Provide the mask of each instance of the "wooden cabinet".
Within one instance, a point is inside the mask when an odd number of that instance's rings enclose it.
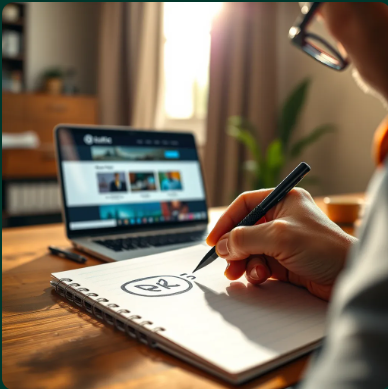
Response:
[[[56,122],[56,124],[61,122],[84,123],[90,124],[96,122],[96,103],[94,97],[86,97],[82,96],[76,97],[41,95],[26,95],[25,111],[26,117],[30,120],[42,123],[49,123]]]
[[[40,140],[39,148],[31,150],[3,150],[3,179],[56,177],[56,171],[53,134],[53,128],[60,123],[87,124],[97,124],[97,101],[95,97],[89,96],[60,96],[41,94],[20,94],[2,93],[2,132],[17,133],[28,131],[36,132]]]
[[[54,149],[52,147],[45,150],[42,148],[35,150],[23,149],[13,150],[3,150],[2,165],[3,163],[3,178],[8,180],[30,178],[56,178],[57,172]]]
[[[2,164],[3,200],[2,206],[3,226],[16,226],[57,222],[61,221],[58,183],[56,183],[57,171],[54,148],[53,129],[58,123],[87,124],[97,124],[97,101],[95,97],[89,96],[59,96],[43,94],[14,94],[2,92],[2,131],[9,133],[20,133],[28,131],[32,131],[36,133],[40,141],[39,147],[35,149],[4,149],[2,155]]]

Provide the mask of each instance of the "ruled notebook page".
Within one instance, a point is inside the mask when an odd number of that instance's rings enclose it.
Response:
[[[237,281],[231,282],[223,275],[226,265],[225,259],[218,259],[210,265],[195,273],[195,280],[191,273],[208,250],[205,244],[179,250],[146,257],[53,274],[57,279],[70,278],[75,282],[124,309],[154,323],[154,327],[159,326],[166,329],[161,335],[178,345],[231,374],[236,374],[270,361],[280,356],[317,341],[324,336],[326,310],[327,304],[323,301],[312,296],[304,289],[273,280],[257,287],[248,284],[244,277]]]

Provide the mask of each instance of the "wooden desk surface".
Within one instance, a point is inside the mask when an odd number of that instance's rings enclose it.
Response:
[[[3,278],[3,313],[3,382],[9,389],[42,389],[71,388],[75,389],[104,388],[112,389],[129,388],[155,389],[162,388],[201,388],[205,389],[228,388],[232,386],[159,350],[151,349],[96,319],[77,307],[59,297],[52,289],[49,283],[51,273],[83,267],[66,259],[48,255],[47,244],[65,247],[70,247],[62,225],[50,225],[3,230]],[[295,383],[301,378],[308,357],[303,357],[239,387],[244,388],[271,389],[284,388]],[[219,208],[211,210],[211,223],[215,222],[223,210]],[[101,264],[99,260],[90,257],[88,266]],[[317,200],[318,205],[322,206],[322,200]]]

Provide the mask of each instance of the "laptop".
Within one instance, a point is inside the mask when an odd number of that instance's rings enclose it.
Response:
[[[106,261],[118,261],[178,249],[203,242],[207,234],[208,216],[203,176],[193,134],[188,133],[166,132],[141,130],[125,127],[87,126],[60,124],[54,128],[57,157],[57,161],[63,208],[63,214],[67,237],[76,248]]]

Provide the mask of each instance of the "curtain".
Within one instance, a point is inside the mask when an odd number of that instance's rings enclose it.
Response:
[[[114,125],[129,125],[142,128],[153,128],[156,124],[160,107],[160,100],[162,73],[163,28],[163,3],[143,2],[104,2],[101,7],[99,65],[99,88],[100,123]]]
[[[246,150],[233,138],[227,135],[226,130],[228,117],[235,115],[243,116],[257,127],[261,145],[266,146],[274,136],[276,121],[276,3],[224,3],[223,11],[215,19],[212,30],[210,65],[209,96],[204,168],[209,206],[228,205],[236,195],[247,188],[247,177],[242,166],[247,156]]]

